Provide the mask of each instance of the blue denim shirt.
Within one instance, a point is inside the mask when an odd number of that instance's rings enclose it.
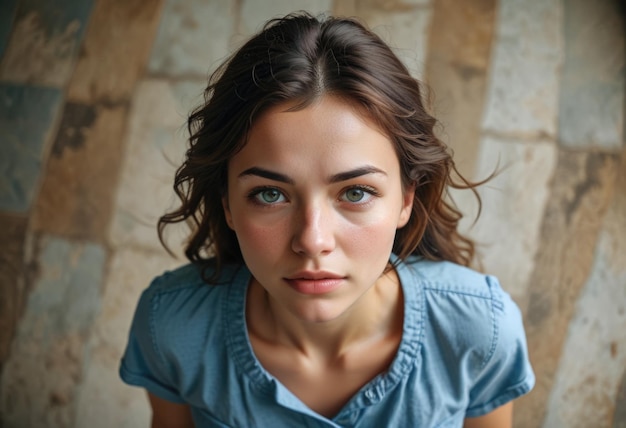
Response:
[[[524,331],[519,309],[494,278],[448,262],[434,262],[412,257],[397,265],[405,304],[403,334],[397,354],[388,371],[379,375],[363,386],[333,419],[329,419],[311,410],[259,364],[252,350],[245,323],[246,291],[251,275],[245,266],[229,266],[224,271],[220,279],[225,285],[210,286],[203,283],[197,266],[188,265],[157,278],[141,296],[130,332],[129,342],[121,363],[120,374],[125,383],[142,387],[168,401],[190,404],[196,427],[461,427],[464,418],[483,415],[529,391],[534,386],[534,377],[528,358]]]

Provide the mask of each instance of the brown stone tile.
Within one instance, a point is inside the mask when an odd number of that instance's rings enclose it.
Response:
[[[0,251],[0,372],[8,356],[10,345],[14,336],[18,321],[23,311],[26,294],[24,272],[24,249],[28,218],[20,216],[0,213],[0,243],[2,243],[2,251]]]
[[[612,428],[626,428],[626,370],[621,378],[615,405],[613,416],[613,421]]]
[[[121,164],[125,124],[129,107],[123,104],[115,106],[94,105],[74,103],[66,103],[59,132],[53,146],[38,199],[33,210],[33,226],[35,230],[55,235],[92,240],[103,243],[111,215],[114,196]]]
[[[455,0],[434,0],[433,5],[433,15],[430,27],[430,36],[428,54],[426,65],[426,80],[434,95],[435,115],[444,126],[440,136],[454,151],[456,161],[462,173],[471,178],[474,174],[480,140],[480,130],[487,83],[487,71],[489,64],[497,2],[493,0],[482,0],[466,2],[459,2]]]
[[[106,100],[116,101],[129,99],[137,80],[145,69],[160,17],[163,0],[103,0],[96,3],[74,73],[68,89],[68,99],[71,101],[90,104],[97,101]]]
[[[530,355],[537,378],[537,384],[533,392],[520,400],[516,407],[516,426],[541,426],[543,420],[567,333],[581,290],[589,277],[592,267],[596,242],[615,189],[615,180],[619,165],[618,155],[561,151],[551,186],[551,195],[544,216],[534,270],[529,282],[525,316]]]
[[[34,229],[47,233],[102,242],[106,234],[111,215],[114,195],[119,175],[129,102],[136,83],[145,69],[160,16],[163,0],[104,0],[96,3],[80,54],[79,59],[68,88],[66,103],[58,134],[54,143],[34,213]]]

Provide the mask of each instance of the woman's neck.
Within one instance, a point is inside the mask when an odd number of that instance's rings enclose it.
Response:
[[[403,323],[403,304],[402,293],[398,277],[394,270],[390,269],[377,280],[365,293],[337,318],[322,322],[309,322],[298,318],[272,299],[261,285],[253,279],[250,286],[246,311],[249,332],[257,340],[298,353],[303,359],[323,365],[343,364],[348,355],[362,348],[369,348],[371,344],[383,341],[390,337],[400,337]]]

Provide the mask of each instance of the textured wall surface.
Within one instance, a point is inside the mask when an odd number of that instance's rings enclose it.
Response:
[[[153,276],[184,262],[167,256],[155,235],[157,216],[176,202],[171,187],[173,174],[185,151],[185,118],[200,101],[209,71],[269,18],[297,10],[358,16],[393,46],[412,72],[429,84],[433,112],[441,120],[440,136],[454,150],[459,169],[471,179],[483,179],[499,167],[498,175],[480,190],[483,203],[481,219],[473,223],[477,203],[462,192],[451,193],[467,217],[462,227],[479,242],[484,270],[497,275],[524,312],[531,358],[538,378],[535,390],[516,404],[515,427],[626,427],[626,194],[624,2],[616,0],[210,0],[9,0],[0,2],[0,243],[0,426],[10,428],[51,427],[146,427],[150,418],[145,392],[122,384],[116,373],[137,298]],[[173,250],[179,254],[182,229],[169,234]]]

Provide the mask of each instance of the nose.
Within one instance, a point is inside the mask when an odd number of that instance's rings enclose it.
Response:
[[[303,207],[301,213],[296,217],[292,242],[292,250],[298,254],[309,257],[317,257],[332,252],[335,247],[335,229],[334,220],[332,214],[332,208],[328,207],[323,204],[316,204],[313,206],[307,207]]]

